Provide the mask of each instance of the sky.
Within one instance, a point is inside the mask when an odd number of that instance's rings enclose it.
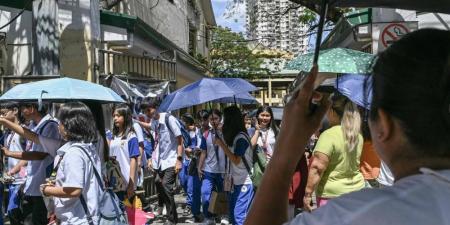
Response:
[[[245,5],[244,3],[238,4],[235,8],[231,10],[226,9],[231,7],[233,0],[212,0],[212,3],[215,16],[217,25],[231,28],[232,31],[239,32],[245,32],[246,14]]]

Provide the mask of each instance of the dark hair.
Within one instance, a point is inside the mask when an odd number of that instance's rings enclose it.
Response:
[[[450,151],[450,54],[450,31],[431,29],[422,29],[406,35],[383,52],[379,54],[373,69],[373,93],[371,107],[370,120],[378,120],[377,110],[382,109],[387,113],[398,120],[409,142],[418,154],[436,157],[450,157]]]
[[[2,103],[0,106],[2,108],[10,110],[17,109],[19,109],[20,106],[19,105],[17,102],[4,102],[6,103]]]
[[[208,119],[209,115],[209,112],[207,110],[203,109],[203,110],[198,111],[197,115],[197,119]]]
[[[99,141],[103,141],[103,142],[104,150],[103,148],[104,159],[107,160],[109,159],[109,149],[106,137],[106,133],[104,117],[102,105],[96,102],[92,101],[85,101],[84,103],[88,106],[92,113],[96,124],[97,129],[99,133],[103,140],[96,140]]]
[[[97,141],[97,128],[95,124],[94,118],[90,110],[84,103],[80,102],[71,102],[62,104],[58,112],[57,118],[64,127],[66,134],[67,141],[81,142],[90,143]]]
[[[124,127],[125,129],[122,137],[127,137],[130,132],[134,132],[133,125],[132,114],[131,110],[127,104],[123,103],[115,106],[113,112],[117,112],[120,115],[124,117]],[[120,134],[119,133],[119,128],[115,126],[115,123],[113,129],[113,134],[116,135]]]
[[[276,123],[274,119],[274,116],[272,108],[270,106],[264,105],[265,106],[261,106],[257,109],[256,116],[258,118],[260,113],[264,112],[268,112],[270,114],[271,118],[269,125],[270,129],[271,128],[275,135],[275,137],[277,137],[279,132],[279,128]]]
[[[32,108],[36,109],[36,110],[41,116],[45,116],[48,113],[49,105],[48,103],[43,103],[41,104],[41,108],[39,111],[39,104],[37,103],[24,103],[20,105],[28,108]]]
[[[247,133],[246,132],[246,127],[245,129],[244,119],[240,110],[237,106],[231,106],[224,109],[224,116],[223,133],[224,139],[227,145],[229,146],[233,146],[234,138],[241,132]]]
[[[216,115],[220,117],[221,119],[222,117],[222,112],[220,110],[216,109],[211,109],[209,112],[209,116],[214,115]]]
[[[195,123],[194,118],[188,113],[187,113],[183,115],[182,118],[182,119],[186,126],[194,125]]]
[[[144,100],[143,100],[141,104],[140,105],[141,110],[145,110],[149,108],[158,108],[160,106],[161,102],[162,101],[158,98],[148,98]]]

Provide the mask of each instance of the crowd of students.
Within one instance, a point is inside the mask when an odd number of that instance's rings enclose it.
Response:
[[[368,224],[379,220],[367,220],[368,213],[375,212],[377,219],[394,211],[408,209],[425,204],[421,196],[413,196],[410,202],[401,191],[414,194],[426,190],[435,196],[428,212],[439,225],[449,217],[439,213],[441,209],[449,206],[436,195],[448,192],[448,162],[449,100],[448,55],[430,50],[412,51],[408,47],[428,36],[440,43],[450,37],[448,32],[433,30],[423,30],[407,36],[381,55],[374,68],[374,97],[369,119],[371,123],[369,134],[364,110],[345,97],[337,94],[330,100],[322,98],[320,107],[314,112],[307,111],[317,67],[314,68],[304,87],[287,106],[280,129],[269,106],[260,106],[253,118],[235,106],[226,107],[223,112],[216,109],[199,111],[195,116],[184,114],[179,119],[169,113],[159,113],[160,99],[146,99],[140,103],[140,113],[136,114],[127,104],[113,105],[111,130],[106,130],[101,105],[90,102],[71,102],[53,105],[50,111],[47,104],[10,102],[1,104],[0,123],[4,128],[2,152],[4,160],[2,189],[8,188],[6,212],[11,224],[96,224],[101,218],[103,187],[109,187],[121,201],[135,197],[138,186],[142,186],[144,170],[151,171],[155,176],[155,184],[158,194],[158,215],[167,210],[166,224],[177,224],[179,220],[174,195],[178,183],[185,189],[187,206],[184,213],[193,216],[194,223],[215,224],[280,224],[294,218],[298,208],[311,212],[314,205],[321,208],[311,214],[305,212],[289,223],[294,224],[327,224],[332,222],[342,224]],[[419,53],[427,54],[443,68],[429,72],[446,86],[422,79],[420,74],[411,73],[415,79],[404,85],[418,88],[418,92],[425,93],[415,82],[421,80],[435,86],[438,91],[428,94],[437,98],[409,97],[427,106],[437,100],[436,106],[447,105],[425,118],[409,114],[408,109],[414,109],[423,114],[428,113],[403,99],[394,101],[397,96],[381,94],[390,90],[402,96],[379,80],[384,79],[399,83],[395,76],[387,77],[382,72],[392,55],[398,55],[397,51],[408,51],[426,61]],[[213,193],[225,193],[228,197],[228,215],[212,214]],[[264,155],[265,165],[259,165],[265,174],[261,184],[255,184],[253,167],[257,149]],[[393,224],[406,224],[408,217],[389,217]],[[426,134],[420,126],[438,129],[440,133]],[[354,215],[349,215],[351,204],[359,205]],[[399,108],[389,108],[384,102],[397,102]],[[374,199],[389,207],[381,209],[376,202],[364,205]],[[434,188],[421,181],[434,182],[440,189]],[[393,187],[393,176],[389,168],[393,168],[393,173],[398,181]],[[419,221],[426,221],[419,214],[413,216]],[[392,149],[388,153],[378,148]],[[392,202],[391,197],[398,201]]]

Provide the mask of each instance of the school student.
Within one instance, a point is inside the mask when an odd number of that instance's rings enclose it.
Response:
[[[25,165],[29,161],[27,165],[27,176],[23,191],[24,192],[24,196],[21,202],[22,206],[24,221],[24,225],[47,225],[48,221],[47,214],[47,209],[40,191],[40,185],[45,183],[45,179],[50,176],[53,162],[53,157],[54,153],[48,154],[40,143],[29,141],[24,152],[11,152],[11,155],[5,155],[9,157],[21,160],[20,164]],[[30,124],[31,131],[32,131],[41,136],[48,137],[54,139],[61,139],[58,130],[58,124],[51,115],[47,114],[47,104],[26,103],[20,106],[21,114],[25,120],[31,121]]]
[[[20,207],[20,202],[19,190],[21,186],[25,183],[26,175],[26,163],[20,163],[21,161],[17,159],[9,157],[7,161],[6,168],[3,169],[6,175],[12,178],[12,183],[8,186],[9,192],[7,209],[6,211],[10,221],[10,224],[13,225],[23,224],[22,211]],[[23,152],[25,147],[25,140],[20,135],[13,131],[9,131],[6,135],[3,145],[4,146],[2,150],[5,152],[9,151],[16,152]],[[20,124],[19,116],[20,112],[18,104],[13,102],[1,104],[1,115],[6,119],[16,124]]]
[[[123,179],[124,185],[123,189],[116,192],[119,199],[123,200],[127,197],[133,197],[136,189],[138,163],[138,159],[140,155],[139,148],[139,142],[133,127],[132,114],[130,108],[125,104],[121,104],[115,107],[113,115],[114,122],[113,133],[113,138],[110,143],[110,158],[118,162]]]
[[[230,196],[230,204],[229,206],[231,224],[243,225],[244,223],[252,201],[254,193],[253,187],[249,172],[250,167],[253,163],[252,156],[253,154],[249,137],[246,130],[242,114],[237,106],[232,106],[225,108],[224,113],[223,135],[224,141],[219,138],[215,138],[215,144],[219,146],[228,157],[234,186]]]
[[[47,197],[51,196],[54,200],[55,214],[57,219],[57,223],[62,225],[75,224],[87,224],[89,214],[94,223],[98,220],[99,197],[101,193],[99,184],[93,173],[94,169],[100,172],[101,166],[95,143],[97,140],[97,129],[91,112],[87,106],[80,102],[64,103],[59,110],[58,115],[58,130],[64,140],[45,137],[33,131],[1,118],[0,123],[11,129],[18,134],[43,147],[43,152],[55,156],[55,166],[52,173],[55,177],[54,183],[50,182],[45,184],[40,185],[39,190],[43,196]],[[27,155],[23,152],[11,152],[7,155],[17,158],[22,155]],[[87,212],[85,210],[82,201],[86,203]]]
[[[222,113],[218,109],[213,109],[209,114],[209,123],[212,127],[204,132],[204,137],[206,144],[206,149],[201,152],[198,169],[198,172],[202,180],[201,190],[202,196],[202,204],[203,212],[205,219],[205,224],[215,224],[214,217],[208,210],[210,202],[211,195],[213,191],[219,192],[223,192],[223,178],[225,171],[225,156],[223,150],[221,150],[219,146],[215,144],[215,140],[218,136],[221,131],[220,130],[222,117]]]

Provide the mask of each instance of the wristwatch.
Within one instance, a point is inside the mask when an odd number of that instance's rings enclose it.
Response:
[[[183,157],[181,156],[177,156],[177,160],[180,161],[184,160],[183,159]]]

